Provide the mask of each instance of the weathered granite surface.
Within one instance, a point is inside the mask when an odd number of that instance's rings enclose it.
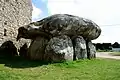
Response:
[[[44,58],[45,50],[47,43],[48,45],[48,40],[43,37],[37,37],[36,39],[31,42],[33,43],[31,43],[29,48],[28,51],[28,57],[32,60],[43,60]]]
[[[59,36],[51,38],[49,42],[48,43],[48,44],[45,49],[44,59],[48,61],[59,62],[60,61],[69,60],[73,60],[73,55],[74,51],[73,53],[73,47],[71,39],[67,36],[65,35],[61,35],[63,36]]]
[[[90,20],[76,16],[71,15],[67,14],[56,14],[51,16],[50,16],[43,19],[39,21],[35,22],[33,22],[18,29],[18,35],[17,39],[21,38],[25,38],[27,39],[31,38],[32,40],[33,36],[32,38],[30,37],[34,35],[41,36],[43,35],[47,37],[49,36],[53,36],[53,37],[55,36],[66,35],[70,37],[77,36],[81,36],[90,40],[92,40],[98,38],[101,33],[101,29],[100,28],[97,24]],[[25,32],[20,32],[21,30]]]
[[[77,59],[83,59],[87,58],[87,53],[86,42],[82,36],[80,36],[76,37],[73,41],[74,51],[75,59],[79,60]]]
[[[92,42],[93,41],[89,41],[87,42],[88,48],[88,55],[89,53],[88,57],[91,59],[92,58],[96,58],[96,49]]]

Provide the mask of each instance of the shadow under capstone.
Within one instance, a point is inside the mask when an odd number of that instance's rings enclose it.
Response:
[[[26,58],[22,56],[19,56],[17,50],[17,49],[13,43],[12,41],[7,41],[3,43],[0,48],[0,64],[5,64],[5,66],[12,68],[24,68],[35,67],[43,65],[47,65],[48,63],[48,62],[33,60],[29,60]]]
[[[4,42],[0,47],[0,57],[4,57],[11,58],[18,55],[17,49],[13,43],[13,42],[9,40],[9,41]]]

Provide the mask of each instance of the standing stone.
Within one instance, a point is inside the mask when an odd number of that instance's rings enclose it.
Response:
[[[86,46],[86,42],[83,38],[82,36],[77,36],[79,37],[75,38],[73,42],[74,50],[75,59],[82,59],[87,58],[87,53]]]
[[[28,57],[28,53],[27,55],[28,49],[28,47],[26,43],[21,47],[20,46],[19,54],[21,57],[27,59]]]
[[[34,40],[33,40],[28,50],[28,55],[31,60],[43,60],[45,51],[45,48],[48,43],[48,40],[46,38],[42,37],[38,37]]]
[[[87,46],[88,44],[88,55],[87,55],[89,59],[94,58],[96,58],[96,49],[92,42],[90,41],[89,40]]]
[[[21,42],[16,42],[17,33],[18,33],[17,31],[20,26],[28,24],[32,21],[32,4],[31,0],[0,0],[0,45],[1,45],[5,42],[10,40],[13,41],[13,42],[17,48],[18,48],[24,44],[25,43],[29,44],[30,42],[30,40],[27,40],[23,39],[19,41]]]
[[[51,39],[50,40],[48,43],[48,45],[46,46],[44,58],[46,59],[44,60],[55,62],[60,62],[66,60],[73,60],[73,47],[72,42],[70,38],[64,35],[56,37],[54,37]]]

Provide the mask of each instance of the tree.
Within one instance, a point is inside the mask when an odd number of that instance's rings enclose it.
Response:
[[[114,48],[120,48],[120,44],[117,42],[116,42],[111,46]]]

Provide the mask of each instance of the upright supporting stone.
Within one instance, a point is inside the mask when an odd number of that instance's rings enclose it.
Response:
[[[79,36],[73,40],[74,52],[74,56],[75,54],[74,58],[77,59],[82,59],[87,58],[87,53],[86,46],[86,42],[83,38],[82,36]]]
[[[96,49],[92,42],[90,41],[86,41],[87,53],[87,57],[88,59],[95,58],[96,58]]]
[[[26,43],[21,47],[20,48],[19,53],[20,57],[27,59],[28,59],[28,52],[27,54],[28,50],[28,47]]]
[[[73,47],[72,42],[70,38],[64,35],[61,36],[55,37],[54,37],[51,39],[46,47],[45,52],[45,60],[49,61],[52,62],[50,61],[55,62],[60,62],[66,60],[73,60]]]
[[[45,51],[45,48],[48,43],[48,40],[46,38],[42,37],[38,37],[34,40],[33,40],[28,50],[28,55],[31,60],[43,60],[44,55]]]

